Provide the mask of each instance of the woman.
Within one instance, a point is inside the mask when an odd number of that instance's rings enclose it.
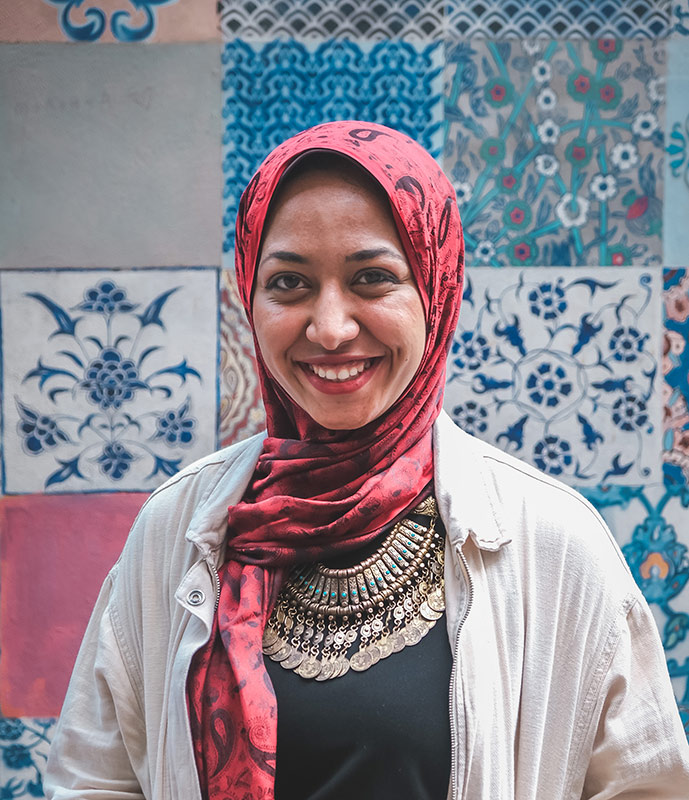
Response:
[[[269,432],[197,462],[150,496],[136,522],[121,558],[107,579],[84,640],[51,751],[46,788],[48,798],[305,798],[384,797],[546,800],[626,797],[680,800],[689,796],[689,756],[653,619],[604,523],[579,494],[462,432],[441,412],[445,361],[457,319],[464,266],[461,229],[451,186],[429,155],[405,136],[379,125],[346,121],[318,126],[285,142],[268,157],[243,194],[237,226],[237,280],[255,339]]]

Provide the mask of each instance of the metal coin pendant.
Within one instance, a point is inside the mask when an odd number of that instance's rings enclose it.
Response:
[[[381,653],[380,649],[377,644],[373,645],[369,645],[367,649],[371,657],[372,661],[372,665],[373,665],[379,662],[381,658]]]
[[[383,659],[389,657],[393,652],[392,642],[391,642],[389,637],[385,636],[376,644],[380,652],[380,658]]]
[[[373,662],[370,652],[368,650],[363,650],[356,653],[349,659],[351,669],[357,672],[363,672],[372,666]]]
[[[393,653],[397,653],[401,651],[406,645],[406,641],[404,635],[402,631],[398,631],[391,634],[389,638],[392,647]]]
[[[285,646],[286,642],[279,637],[273,644],[268,647],[264,646],[263,649],[264,654],[271,656],[271,657]]]
[[[321,665],[316,659],[308,655],[294,671],[302,677],[306,679],[313,679],[320,673]]]
[[[427,602],[431,609],[437,612],[444,612],[445,606],[444,594],[441,588],[436,588],[427,596]]]
[[[416,622],[412,622],[404,628],[403,632],[406,646],[414,646],[424,637],[420,627]]]
[[[316,681],[324,681],[330,679],[333,675],[336,668],[336,662],[330,659],[321,662],[321,666],[319,674],[315,678]]]
[[[428,621],[434,622],[442,616],[442,613],[434,610],[430,607],[427,601],[424,601],[420,607],[419,612],[424,619]]]
[[[264,631],[263,638],[263,647],[265,653],[266,649],[279,640],[279,635],[277,631],[271,627],[266,627]]]
[[[341,677],[345,675],[349,671],[350,667],[350,663],[348,659],[344,657],[340,657],[338,660],[339,666],[340,671],[337,677]]]
[[[290,655],[292,651],[292,647],[288,644],[283,644],[283,646],[275,653],[270,656],[272,660],[279,662],[283,661]]]
[[[280,662],[281,666],[285,669],[293,670],[300,665],[303,660],[305,656],[301,651],[296,649],[292,649],[292,651],[288,657]]]

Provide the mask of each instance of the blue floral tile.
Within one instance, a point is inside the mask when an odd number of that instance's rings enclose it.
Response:
[[[51,738],[55,723],[55,719],[25,718],[0,718],[0,797],[10,800],[25,800],[25,798],[44,798],[43,779]]]
[[[587,42],[542,40],[448,43],[445,90],[446,135],[444,165],[455,185],[465,230],[468,263],[494,265],[660,265],[662,224],[665,45],[605,38]]]
[[[517,38],[538,36],[587,39],[602,36],[618,36],[624,38],[661,38],[668,34],[670,26],[670,0],[641,0],[631,3],[626,0],[508,0],[448,0],[446,8],[447,26],[450,32],[467,37],[506,38]]]
[[[637,583],[643,592],[654,614],[667,655],[667,663],[686,732],[689,737],[689,602],[689,536],[686,523],[689,504],[689,490],[680,488],[664,489],[660,486],[612,486],[592,487],[582,490],[605,518],[622,550]]]
[[[671,19],[671,36],[689,36],[689,0],[673,0],[672,4]]]
[[[444,30],[445,0],[425,0],[421,2],[406,0],[389,0],[373,3],[354,3],[348,0],[230,0],[219,0],[218,7],[222,34],[228,39],[261,40],[281,38],[299,40],[341,38],[374,41],[398,38],[408,41],[420,41],[441,37]]]
[[[83,270],[7,271],[0,274],[2,325],[3,485],[5,493],[151,490],[186,464],[213,450],[216,444],[218,316],[218,272],[214,269],[149,270],[108,272]]]
[[[442,150],[442,78],[443,48],[441,42],[417,46],[408,42],[390,41],[379,43],[328,40],[324,42],[275,41],[265,44],[236,40],[226,44],[223,55],[223,116],[226,125],[223,141],[223,159],[225,212],[223,219],[225,264],[230,267],[236,213],[240,195],[263,158],[283,140],[306,128],[328,120],[357,119],[390,125],[409,134],[436,156]]]
[[[689,39],[671,39],[668,44],[667,105],[665,179],[664,224],[664,264],[668,266],[686,266],[689,243],[689,227],[687,221],[689,202]]]
[[[686,269],[669,269],[664,271],[664,310],[663,376],[664,428],[663,453],[665,482],[669,489],[689,488],[689,274]]]
[[[545,472],[571,484],[587,486],[610,481],[626,484],[661,480],[660,450],[662,434],[661,403],[657,378],[660,329],[660,271],[610,268],[604,272],[580,269],[472,270],[468,274],[459,324],[448,361],[445,407],[460,427],[528,461]]]

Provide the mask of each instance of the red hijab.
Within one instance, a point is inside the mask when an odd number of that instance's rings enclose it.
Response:
[[[461,225],[452,186],[432,157],[408,136],[378,124],[350,121],[321,124],[284,142],[268,156],[250,182],[241,199],[236,227],[236,268],[239,291],[253,331],[251,298],[263,230],[271,200],[286,169],[305,152],[324,149],[354,160],[379,183],[388,198],[395,223],[420,293],[426,318],[427,338],[421,364],[407,389],[384,414],[356,431],[333,431],[321,427],[295,404],[268,372],[256,341],[257,362],[266,412],[268,434],[251,481],[241,502],[229,508],[227,560],[221,571],[220,601],[209,643],[194,659],[187,686],[193,740],[203,797],[215,800],[265,800],[273,797],[277,710],[261,651],[262,632],[288,567],[300,561],[320,560],[369,542],[416,503],[432,479],[431,427],[441,410],[445,379],[445,362],[455,329],[461,300],[464,254]]]

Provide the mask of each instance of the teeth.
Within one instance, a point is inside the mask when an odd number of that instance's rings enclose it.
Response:
[[[371,359],[355,363],[349,366],[345,366],[338,368],[327,368],[317,365],[309,365],[310,369],[318,376],[327,380],[334,381],[344,381],[354,377],[360,374],[371,365]]]

